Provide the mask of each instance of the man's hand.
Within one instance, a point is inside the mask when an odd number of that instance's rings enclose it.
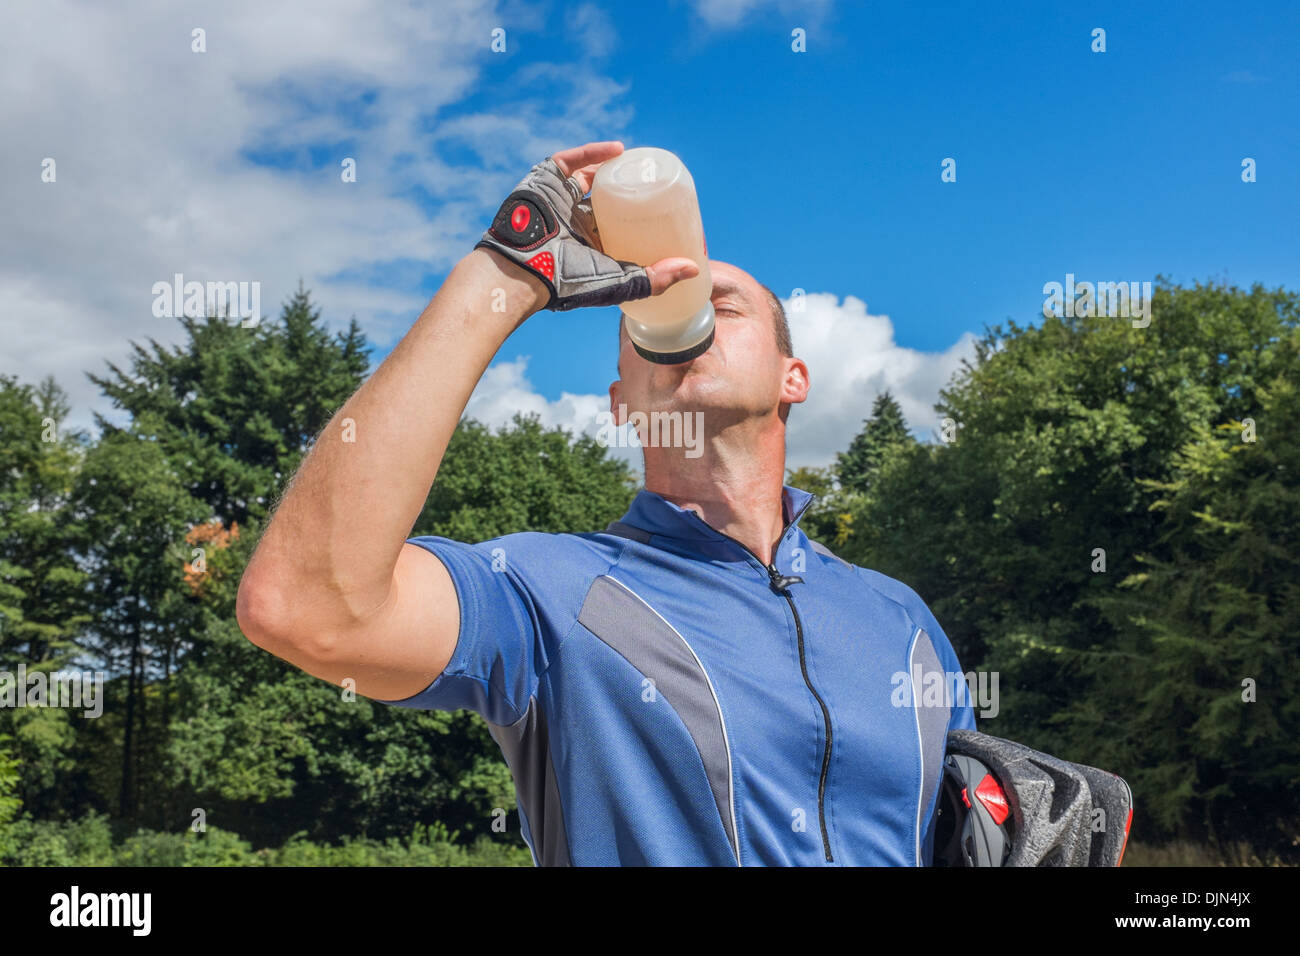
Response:
[[[591,306],[606,306],[659,294],[678,281],[698,275],[699,267],[691,258],[673,257],[645,266],[605,256],[589,199],[585,199],[599,165],[624,151],[621,141],[592,143],[555,153],[535,166],[503,202],[485,236],[474,246],[494,251],[543,282],[550,298],[539,306],[556,312]]]

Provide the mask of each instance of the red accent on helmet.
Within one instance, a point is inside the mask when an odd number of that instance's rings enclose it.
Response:
[[[542,252],[527,261],[527,265],[546,276],[549,280],[554,281],[554,258],[550,252]]]
[[[961,798],[968,809],[971,805],[967,794],[967,790],[964,786],[961,791]]]
[[[1133,810],[1130,806],[1127,816],[1124,833],[1124,841],[1116,865],[1117,867],[1122,865],[1122,861],[1127,845],[1133,814]]]
[[[531,217],[531,212],[527,205],[520,203],[515,209],[511,216],[511,226],[517,232],[523,232],[527,227]]]
[[[987,774],[976,788],[976,796],[990,814],[996,824],[1001,825],[1009,814],[1009,806],[1004,792],[992,775]]]

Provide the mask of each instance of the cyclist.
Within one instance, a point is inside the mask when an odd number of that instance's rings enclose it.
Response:
[[[598,165],[622,152],[622,143],[604,141],[558,152],[533,168],[502,205],[484,238],[454,269],[408,334],[341,409],[301,465],[240,581],[237,619],[249,640],[314,675],[398,707],[476,710],[486,721],[513,774],[524,837],[538,865],[930,865],[947,732],[975,725],[955,651],[924,602],[905,584],[838,558],[798,527],[813,495],[784,483],[786,424],[791,404],[805,401],[811,382],[806,364],[792,354],[786,317],[777,297],[740,268],[711,260],[715,339],[699,356],[669,365],[650,360],[620,331],[619,378],[609,387],[610,409],[620,424],[635,412],[697,414],[704,430],[698,450],[644,441],[645,485],[621,520],[598,532],[512,534],[472,544],[437,536],[409,537],[471,391],[506,337],[535,312],[614,304],[659,293],[699,271],[691,259],[666,259],[643,268],[604,256],[586,197]],[[336,438],[347,423],[354,441]]]

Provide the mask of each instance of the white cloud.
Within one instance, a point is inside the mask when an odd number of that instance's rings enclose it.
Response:
[[[781,15],[807,21],[810,16],[813,22],[819,22],[832,5],[833,0],[692,0],[692,5],[697,13],[709,26],[720,29],[737,27],[748,22],[755,13],[766,8],[776,8]]]
[[[505,27],[510,51],[526,49],[546,10],[481,0],[388,4],[361,1],[264,3],[247,0],[179,7],[159,0],[136,0],[104,6],[50,0],[13,5],[6,11],[6,55],[0,58],[0,124],[6,147],[0,154],[0,330],[0,369],[32,383],[49,372],[71,393],[74,426],[90,426],[90,408],[110,411],[84,373],[106,374],[106,362],[126,363],[130,341],[177,344],[180,323],[151,316],[153,283],[182,272],[188,280],[260,280],[263,313],[274,316],[302,278],[335,327],[354,315],[379,351],[394,343],[424,304],[420,278],[445,270],[472,245],[495,206],[532,163],[564,145],[615,137],[633,119],[628,87],[581,64],[494,61],[487,48],[494,27]],[[789,464],[825,463],[852,438],[880,388],[892,388],[915,428],[933,427],[932,401],[970,342],[966,338],[941,355],[898,348],[888,317],[868,315],[859,299],[808,295],[803,313],[791,313],[796,348],[812,367],[813,397],[791,413]],[[608,396],[565,394],[553,402],[536,393],[523,360],[491,367],[470,401],[469,413],[500,425],[517,409],[537,411],[545,423],[595,435]],[[592,59],[611,53],[617,36],[604,9],[588,3],[573,13],[580,48]],[[736,24],[760,8],[787,8],[770,0],[699,0],[699,16],[716,25]],[[462,100],[499,74],[514,80],[492,111],[463,109]],[[356,158],[358,183],[340,183],[339,159]],[[292,157],[288,170],[252,161],[249,153]],[[57,183],[39,180],[44,157],[57,160]],[[191,30],[206,30],[207,53],[191,52]],[[610,449],[639,467],[639,449]],[[327,158],[313,164],[312,145]]]
[[[608,14],[594,3],[585,3],[568,15],[567,26],[577,38],[580,46],[589,56],[598,58],[608,56],[617,45],[617,32]]]
[[[549,400],[537,392],[527,377],[528,356],[521,356],[513,360],[496,362],[483,375],[471,396],[464,414],[495,429],[509,424],[516,413],[536,414],[544,428],[564,427],[576,436],[586,434],[599,439],[602,435],[601,424],[608,418],[609,394],[578,394],[563,392],[557,400]],[[623,458],[639,476],[642,470],[642,458],[640,448],[631,446],[635,433],[630,425],[606,433],[616,435],[607,450],[610,457]]]
[[[910,427],[923,439],[929,439],[940,422],[932,406],[963,358],[973,358],[976,337],[967,332],[942,353],[927,353],[898,345],[890,316],[870,314],[863,300],[848,294],[841,303],[834,294],[817,293],[804,296],[801,312],[795,312],[795,301],[782,299],[787,310],[795,354],[807,362],[812,385],[807,401],[790,409],[787,444],[789,466],[829,464],[835,452],[844,450],[870,414],[875,396],[888,389],[896,398]]]
[[[491,77],[515,77],[520,61],[488,52],[493,27],[506,28],[508,52],[524,49],[546,13],[528,4],[462,0],[392,4],[369,2],[232,2],[179,5],[153,0],[97,5],[45,0],[5,7],[5,55],[0,58],[0,130],[6,147],[0,153],[0,327],[6,331],[0,370],[32,382],[51,372],[72,397],[72,425],[90,426],[89,408],[105,405],[84,372],[106,373],[106,361],[126,361],[131,340],[176,345],[184,334],[178,322],[151,316],[152,284],[181,272],[188,280],[260,281],[263,312],[273,315],[302,278],[336,328],[355,313],[369,339],[383,351],[425,303],[418,279],[445,271],[471,247],[500,199],[533,163],[559,147],[616,136],[631,118],[625,87],[578,65],[527,63],[525,83],[492,85],[493,110],[466,111],[461,102]],[[585,19],[589,45],[609,42],[598,10]],[[357,183],[341,183],[339,163],[347,155],[357,161]],[[206,53],[191,52],[191,30],[206,30]],[[56,161],[57,182],[41,182],[42,159]],[[287,169],[254,160],[273,156],[290,162]],[[404,277],[399,289],[384,281],[396,270]]]

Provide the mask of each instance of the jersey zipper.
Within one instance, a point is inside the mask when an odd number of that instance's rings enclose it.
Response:
[[[805,684],[816,700],[822,711],[826,736],[818,790],[818,812],[821,834],[826,862],[833,862],[825,819],[824,798],[832,746],[832,730],[828,708],[812,683],[807,672],[805,656],[804,637],[800,618],[787,585],[796,582],[802,582],[802,578],[781,576],[774,565],[768,565],[772,589],[784,596],[793,614],[796,625],[800,666]]]
[[[765,565],[759,557],[747,546],[733,537],[715,529],[701,518],[693,509],[688,509],[690,514],[712,531],[733,542],[749,554],[760,565],[764,567],[769,577],[769,585],[774,592],[784,597],[794,617],[796,628],[801,673],[805,684],[819,705],[823,717],[825,733],[825,742],[818,789],[818,817],[825,858],[826,862],[833,862],[825,818],[825,790],[832,748],[832,730],[828,708],[809,678],[806,665],[804,636],[800,617],[788,588],[790,584],[803,582],[802,577],[781,575],[774,562]],[[780,541],[784,539],[789,530],[806,508],[807,504],[791,518],[783,530]]]

